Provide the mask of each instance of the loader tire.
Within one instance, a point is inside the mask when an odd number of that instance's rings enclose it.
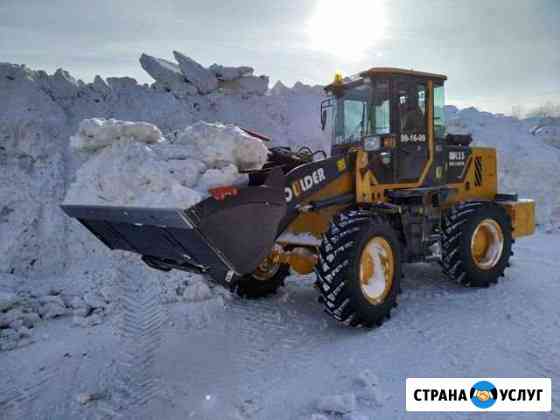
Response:
[[[284,264],[279,264],[270,276],[264,276],[259,273],[255,273],[242,277],[237,284],[234,291],[241,297],[251,299],[262,298],[276,293],[279,287],[284,285],[284,280],[290,273],[289,265]]]
[[[386,318],[390,318],[390,313],[393,307],[397,306],[397,295],[400,288],[401,270],[400,247],[396,232],[386,219],[367,210],[354,209],[345,211],[334,217],[320,245],[318,263],[315,268],[317,276],[317,285],[321,295],[319,300],[324,306],[325,312],[346,325],[372,327],[381,325]]]
[[[510,218],[502,206],[489,202],[468,202],[454,206],[443,216],[442,225],[442,257],[441,264],[446,275],[453,280],[467,287],[487,287],[491,284],[497,283],[499,277],[503,276],[511,255],[512,239],[512,226]]]

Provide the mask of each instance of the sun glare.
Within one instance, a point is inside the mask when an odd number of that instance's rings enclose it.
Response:
[[[330,53],[341,58],[357,60],[362,59],[367,50],[375,45],[383,37],[385,25],[384,0],[347,0],[343,1],[325,0],[318,0],[314,13],[306,23],[306,31],[309,37],[311,49],[324,52]]]

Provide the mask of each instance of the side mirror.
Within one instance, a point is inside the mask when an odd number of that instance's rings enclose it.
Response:
[[[326,109],[322,109],[321,114],[321,130],[324,131],[326,125],[327,117],[327,113]]]

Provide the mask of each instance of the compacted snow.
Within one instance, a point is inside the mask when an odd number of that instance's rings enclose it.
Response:
[[[449,131],[472,133],[476,144],[498,148],[501,190],[537,200],[538,234],[515,243],[515,256],[503,282],[486,290],[468,290],[449,283],[436,267],[424,265],[407,266],[399,308],[390,322],[373,332],[339,327],[322,314],[311,284],[314,279],[293,277],[277,297],[256,301],[243,301],[197,276],[179,272],[163,273],[145,268],[134,255],[109,251],[82,226],[59,210],[61,202],[187,207],[199,201],[214,186],[247,181],[241,171],[263,166],[267,145],[238,128],[248,128],[272,138],[270,145],[301,145],[328,150],[328,140],[320,128],[318,113],[323,89],[298,83],[289,89],[280,82],[268,89],[268,76],[255,76],[252,67],[215,65],[206,68],[177,51],[178,64],[143,54],[140,65],[155,79],[150,87],[127,77],[98,78],[86,84],[60,69],[53,75],[12,64],[0,63],[0,372],[0,418],[95,418],[125,414],[127,418],[266,419],[352,419],[397,418],[404,416],[404,377],[409,376],[545,376],[560,380],[560,321],[556,308],[560,293],[560,267],[556,261],[560,244],[559,121],[554,119],[521,120],[475,110],[446,107]],[[554,387],[553,409],[558,413],[558,393]]]
[[[560,295],[559,234],[539,233],[516,243],[512,265],[498,284],[487,289],[466,289],[447,280],[437,266],[421,264],[406,266],[399,303],[390,321],[372,331],[341,327],[323,314],[311,278],[292,277],[278,296],[250,301],[225,296],[201,295],[195,301],[166,305],[167,315],[154,342],[139,334],[138,339],[156,346],[155,352],[146,351],[153,360],[147,364],[139,353],[128,370],[119,371],[123,341],[121,327],[114,323],[76,329],[66,317],[38,325],[34,334],[34,343],[15,351],[1,353],[0,404],[5,401],[6,418],[31,418],[30,412],[41,418],[98,418],[117,411],[126,418],[260,419],[397,419],[406,417],[404,391],[406,377],[551,377],[553,385],[553,413],[515,413],[504,418],[555,419],[560,412],[558,388],[554,385],[560,380],[560,313],[556,306]],[[108,394],[122,395],[125,388],[139,400],[151,397],[146,404],[133,404],[123,412]],[[472,418],[472,414],[448,413],[416,413],[413,417],[424,419]],[[136,301],[147,302],[151,292],[135,292]],[[153,382],[146,387],[134,388],[148,374]],[[81,405],[80,394],[93,395],[96,399]],[[123,378],[131,382],[122,386]]]

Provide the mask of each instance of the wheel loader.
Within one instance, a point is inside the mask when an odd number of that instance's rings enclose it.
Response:
[[[249,171],[249,184],[243,187],[226,185],[210,190],[208,198],[191,208],[148,208],[66,205],[62,207],[69,216],[77,219],[109,248],[137,253],[150,268],[167,271],[174,269],[200,273],[244,296],[256,298],[275,292],[291,271],[301,274],[315,273],[319,299],[327,313],[345,325],[371,327],[382,324],[396,305],[404,263],[437,262],[450,279],[469,287],[486,287],[497,282],[508,265],[515,239],[534,233],[535,201],[498,191],[498,173],[496,149],[470,146],[472,136],[447,134],[444,118],[444,75],[396,68],[372,68],[344,79],[339,73],[325,89],[328,97],[320,105],[320,125],[332,140],[330,154],[303,147],[295,152],[289,148],[270,147],[269,160],[262,169]]]

